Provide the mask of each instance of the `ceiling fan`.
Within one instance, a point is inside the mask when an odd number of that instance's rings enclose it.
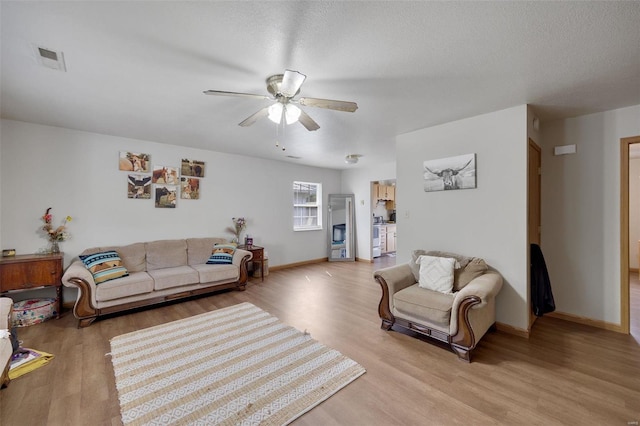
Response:
[[[321,127],[307,114],[294,104],[348,112],[354,112],[358,107],[356,103],[344,101],[314,98],[295,98],[307,76],[297,71],[285,70],[284,74],[272,75],[266,79],[267,89],[272,96],[213,90],[203,91],[208,95],[247,97],[276,101],[272,105],[262,108],[238,124],[244,127],[254,124],[257,120],[266,116],[272,121],[279,124],[284,120],[288,125],[299,121],[308,131],[315,131]]]

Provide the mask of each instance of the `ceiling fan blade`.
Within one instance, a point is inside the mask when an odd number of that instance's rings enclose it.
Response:
[[[252,115],[247,118],[243,121],[239,123],[239,126],[245,127],[249,126],[253,124],[259,119],[267,116],[268,114],[269,106],[266,107],[261,109]]]
[[[358,107],[357,103],[353,102],[334,100],[314,98],[300,98],[297,102],[301,105],[313,107],[317,107],[322,108],[347,112],[355,112]]]
[[[290,98],[297,94],[302,84],[306,80],[306,75],[303,74],[296,71],[289,70],[285,70],[285,71],[280,88],[280,93],[284,96]]]
[[[207,90],[202,93],[209,95],[233,96],[236,97],[247,97],[261,99],[273,99],[270,97],[265,95],[251,94],[235,92],[222,91],[214,90]]]
[[[307,130],[312,131],[318,130],[320,127],[309,115],[304,112],[305,111],[300,110],[301,112],[299,117],[298,120]]]

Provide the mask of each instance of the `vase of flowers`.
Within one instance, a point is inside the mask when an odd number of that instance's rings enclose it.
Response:
[[[226,230],[234,234],[234,238],[230,242],[237,244],[240,242],[240,238],[241,234],[246,228],[246,221],[244,217],[237,218],[232,218],[233,223],[233,227],[228,227]]]
[[[67,240],[72,236],[66,231],[66,224],[72,220],[71,216],[66,216],[60,225],[57,227],[52,226],[53,217],[50,212],[52,208],[48,208],[45,213],[41,218],[45,224],[41,228],[44,232],[50,243],[49,251],[52,253],[60,253],[59,242]]]

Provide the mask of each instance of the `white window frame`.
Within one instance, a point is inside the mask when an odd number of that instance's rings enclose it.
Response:
[[[296,231],[323,230],[322,210],[323,210],[322,184],[311,182],[293,181],[292,189],[293,207],[293,212],[292,216],[293,220],[293,230]],[[297,195],[305,193],[299,189],[302,186],[315,186],[316,200],[306,200],[303,204]],[[315,209],[316,216],[298,214],[301,209]],[[303,224],[302,218],[307,217],[306,223]],[[314,217],[317,218],[314,223],[310,223]],[[310,188],[309,193],[312,192]]]

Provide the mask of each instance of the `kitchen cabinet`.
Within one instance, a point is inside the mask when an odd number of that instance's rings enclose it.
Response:
[[[386,251],[384,252],[395,252],[396,250],[396,225],[388,225],[386,226],[385,235],[385,243]]]
[[[376,200],[391,201],[395,200],[395,186],[389,185],[378,184],[374,184],[374,192]]]

